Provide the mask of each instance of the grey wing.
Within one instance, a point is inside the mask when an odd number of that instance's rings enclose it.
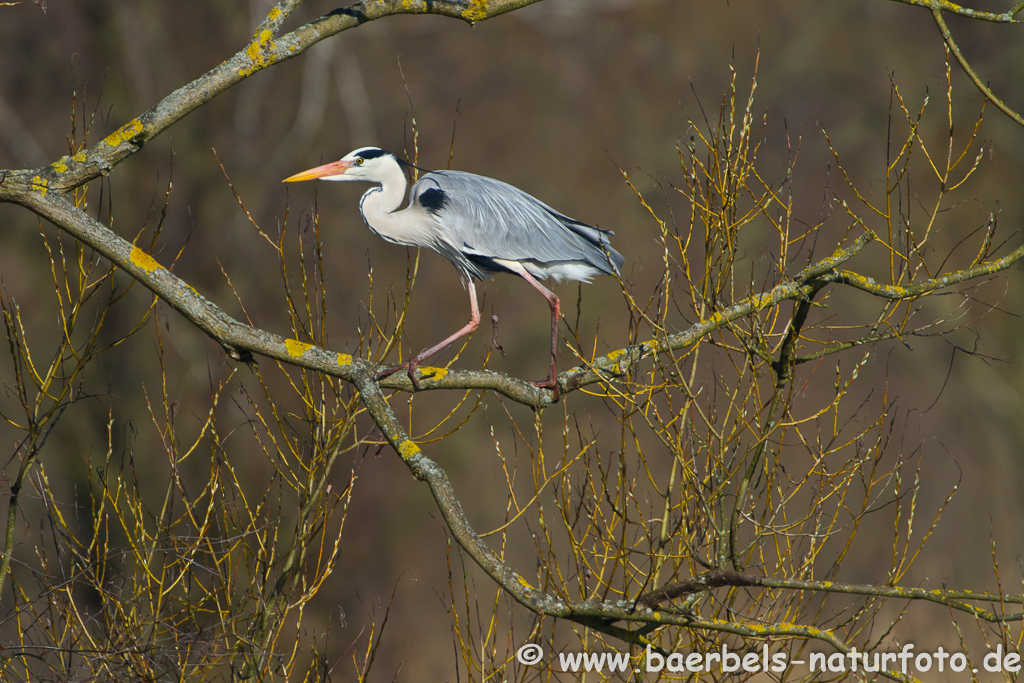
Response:
[[[592,269],[590,274],[612,274],[623,262],[622,256],[609,243],[610,231],[602,230],[563,215],[530,195],[506,183],[479,175],[454,171],[439,171],[425,174],[410,191],[410,204],[415,202],[434,216],[442,238],[452,250],[460,253],[464,259],[486,270],[501,270],[487,265],[487,260],[500,259],[553,268],[559,265],[577,264]],[[544,274],[560,277],[558,269]],[[580,279],[572,275],[561,276]]]

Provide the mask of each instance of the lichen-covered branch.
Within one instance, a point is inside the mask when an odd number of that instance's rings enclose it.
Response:
[[[415,477],[427,483],[458,544],[509,594],[536,614],[584,621],[613,636],[620,628],[612,624],[617,621],[683,625],[692,628],[711,629],[755,637],[770,635],[820,639],[842,650],[846,646],[832,633],[812,626],[780,625],[768,628],[670,614],[604,602],[568,603],[536,589],[497,557],[472,528],[444,471],[407,436],[373,378],[378,366],[362,359],[340,354],[253,328],[230,317],[146,254],[91,218],[57,193],[33,193],[23,204],[47,218],[124,269],[243,361],[255,354],[340,377],[355,384],[368,411]],[[649,354],[679,348],[755,310],[789,299],[802,299],[825,282],[838,282],[841,278],[835,267],[855,256],[872,238],[867,234],[850,246],[799,273],[793,280],[742,301],[681,333],[608,354],[598,372],[625,371],[625,358],[634,363]],[[443,386],[464,378],[463,388],[492,384],[497,387],[523,388],[533,385],[497,373],[450,372],[426,383]],[[1021,256],[1019,251],[990,265],[988,272],[1007,267]],[[939,283],[938,278],[921,292],[964,281],[966,274]],[[985,611],[970,607],[970,612],[985,619]],[[950,596],[942,604],[960,607]]]
[[[761,576],[745,572],[726,570],[712,570],[685,580],[666,585],[639,598],[636,604],[654,609],[663,603],[696,593],[723,587],[756,587],[868,596],[935,602],[972,615],[992,623],[1019,621],[1024,620],[1024,614],[1018,612],[1001,616],[968,603],[977,602],[1024,604],[1024,596],[1020,595],[941,589],[932,590],[920,588],[863,584],[847,584],[830,581],[811,581]]]
[[[63,157],[43,168],[1,171],[4,182],[0,184],[0,201],[12,201],[2,189],[33,188],[40,192],[55,191],[65,192],[111,171],[115,167],[181,119],[256,72],[297,56],[320,41],[367,22],[397,14],[432,14],[460,19],[473,24],[540,1],[533,0],[364,0],[334,11],[281,36],[280,31],[286,19],[303,0],[280,0],[268,14],[245,47],[217,66],[193,81],[172,92],[151,109],[125,123],[93,147]]]
[[[1024,6],[1024,2],[1015,6],[1006,12],[998,13],[978,10],[951,2],[947,0],[891,0],[899,3],[927,8],[933,11],[944,11],[972,19],[997,23],[1016,23],[1015,17]]]
[[[857,273],[844,270],[837,270],[832,277],[833,282],[846,285],[886,299],[895,300],[913,299],[935,291],[999,272],[1009,267],[1024,257],[1024,244],[1001,258],[977,264],[969,268],[947,273],[906,286],[890,285],[879,283],[870,278]]]
[[[1020,613],[999,615],[1001,603],[1024,603],[1022,596],[834,583],[821,580],[819,551],[850,519],[854,528],[883,493],[901,502],[901,460],[891,472],[876,471],[888,441],[884,396],[874,441],[840,426],[839,401],[845,392],[837,361],[834,393],[806,414],[793,409],[795,366],[830,353],[907,334],[910,313],[893,323],[893,301],[912,300],[1001,272],[1024,258],[1024,246],[992,258],[990,232],[968,268],[892,267],[900,245],[911,245],[902,259],[923,258],[931,227],[916,236],[892,209],[869,211],[870,221],[850,211],[852,221],[830,255],[810,264],[819,242],[800,247],[804,235],[828,240],[824,224],[792,231],[793,208],[777,185],[762,181],[753,168],[758,146],[749,109],[738,127],[732,117],[707,136],[708,162],[684,158],[691,221],[674,232],[659,218],[666,270],[652,297],[665,305],[656,315],[631,296],[635,283],[622,283],[631,323],[617,338],[634,342],[559,373],[555,393],[508,374],[486,370],[420,367],[417,387],[404,372],[376,381],[381,364],[326,348],[325,317],[305,325],[301,307],[289,298],[293,339],[255,327],[227,314],[147,252],[80,208],[69,192],[112,170],[183,117],[250,75],[295,56],[328,36],[394,13],[430,13],[477,22],[538,0],[365,0],[331,12],[287,33],[283,28],[302,0],[280,0],[243,49],[99,142],[40,169],[0,171],[0,201],[25,207],[100,255],[150,291],[243,364],[265,357],[283,365],[287,376],[311,377],[346,400],[336,414],[313,410],[304,420],[324,426],[343,412],[350,428],[364,409],[413,476],[427,485],[455,543],[511,598],[537,616],[568,620],[638,647],[661,647],[673,641],[656,630],[666,626],[740,636],[745,639],[818,640],[846,654],[861,646],[863,627],[883,599],[926,600],[995,624],[1024,620]],[[534,466],[535,495],[524,504],[517,491],[523,480],[507,470],[509,499],[501,544],[476,531],[446,470],[428,452],[443,450],[444,429],[435,426],[421,438],[397,414],[388,391],[465,390],[492,391],[539,411],[575,390],[601,383],[604,399],[621,427],[621,445],[609,451],[606,434],[571,441],[567,417],[563,453],[541,448],[543,426],[556,410],[536,419],[536,451],[515,453],[514,467]],[[546,538],[538,542],[537,579],[527,582],[518,555],[505,555],[506,530],[535,511],[541,536],[552,516],[561,514],[569,550]],[[739,229],[755,221],[768,221],[779,234],[778,261],[746,280]],[[817,320],[835,292],[865,292],[883,311],[871,320]],[[296,542],[277,565],[280,605],[302,584],[306,541]],[[824,623],[807,603],[829,592],[863,596],[863,609]],[[322,479],[305,486],[299,517],[314,516],[340,451],[327,449]],[[385,359],[399,333],[376,318],[359,345]],[[307,319],[318,304],[322,260],[310,268],[300,252]],[[870,245],[890,261],[889,276],[865,277],[852,263]],[[780,479],[781,451],[801,443],[810,467],[790,467]],[[728,368],[701,385],[705,350],[722,356]],[[673,459],[668,482],[657,480],[660,465],[642,451],[651,444]],[[1001,22],[948,3],[906,0],[933,10]],[[252,661],[274,650],[271,630],[258,626]],[[885,582],[907,582],[904,558],[895,548]],[[752,551],[765,549],[774,534],[774,557],[759,556],[757,570],[799,580],[749,574]],[[300,287],[289,277],[283,240],[278,246],[285,288]],[[943,194],[957,187],[947,173],[937,171]],[[16,517],[8,515],[7,549],[14,545]],[[825,576],[834,576],[847,550],[841,549]],[[921,141],[915,121],[903,149]],[[806,511],[792,502],[815,488]],[[381,442],[375,430],[352,446]],[[36,451],[26,450],[23,471],[32,468]],[[814,549],[801,548],[794,538],[814,539]],[[886,178],[887,201],[900,180]],[[890,670],[882,674],[895,680],[914,680]],[[854,481],[866,482],[864,492],[849,492]],[[0,587],[11,558],[0,561]],[[818,523],[834,501],[833,519]],[[506,463],[495,436],[495,450],[503,468]],[[266,400],[277,409],[275,398],[266,384]],[[559,563],[567,556],[574,563],[568,572]],[[907,226],[906,235],[894,235],[894,225]],[[699,360],[690,350],[704,342]],[[821,351],[799,355],[815,343]],[[24,477],[18,476],[11,508]],[[555,476],[549,463],[561,456]]]
[[[48,220],[91,247],[133,277],[220,344],[235,359],[250,362],[254,354],[317,371],[355,383],[384,367],[347,353],[339,353],[253,327],[232,318],[149,255],[73,205],[59,193],[33,190],[9,191],[9,201],[15,201]],[[609,352],[592,363],[564,371],[557,376],[561,394],[622,375],[640,361],[653,355],[686,348],[713,332],[757,311],[770,308],[785,300],[803,300],[826,284],[843,284],[894,300],[912,298],[1006,269],[1024,257],[1024,245],[1001,258],[904,287],[881,285],[856,273],[836,268],[856,256],[874,237],[866,232],[848,247],[837,249],[832,255],[804,269],[793,278],[761,293],[753,294],[680,332]],[[421,390],[446,389],[479,389],[496,391],[519,403],[539,408],[553,403],[554,393],[521,379],[494,371],[422,367],[418,370]],[[398,373],[380,381],[381,388],[414,391],[407,374]]]

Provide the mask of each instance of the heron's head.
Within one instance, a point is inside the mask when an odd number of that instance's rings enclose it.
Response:
[[[282,182],[291,182],[318,179],[328,181],[344,181],[357,180],[375,182],[381,182],[385,175],[399,165],[397,158],[392,154],[376,147],[364,147],[352,151],[340,160],[301,172],[287,178]]]

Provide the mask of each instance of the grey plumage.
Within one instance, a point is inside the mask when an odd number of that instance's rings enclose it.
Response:
[[[434,171],[424,175],[409,191],[409,206],[414,207],[423,195],[440,191],[445,197],[443,206],[435,212],[424,207],[442,226],[443,254],[457,266],[464,277],[485,278],[492,272],[510,272],[494,263],[494,258],[521,262],[534,277],[551,277],[558,281],[569,279],[589,281],[594,274],[614,274],[623,263],[623,257],[611,247],[609,239],[612,232],[599,229],[568,217],[512,185],[488,177],[457,171]],[[572,275],[575,264],[579,276]],[[431,198],[430,204],[436,204],[436,198]]]

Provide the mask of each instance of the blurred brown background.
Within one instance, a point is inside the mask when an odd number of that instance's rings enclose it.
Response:
[[[780,180],[786,173],[786,137],[803,139],[794,185],[797,214],[813,225],[823,212],[829,186],[842,187],[820,129],[827,129],[848,170],[864,188],[877,190],[884,167],[891,76],[913,109],[929,87],[936,135],[942,134],[945,81],[942,43],[928,12],[890,2],[687,2],[679,0],[550,0],[474,27],[437,17],[397,17],[371,23],[325,41],[297,59],[256,75],[184,120],[117,170],[108,181],[116,232],[132,236],[159,204],[172,165],[174,188],[159,259],[166,263],[188,241],[175,272],[234,316],[240,312],[219,268],[229,274],[255,323],[283,334],[287,321],[273,256],[247,223],[217,165],[215,149],[250,213],[273,233],[290,206],[290,221],[310,212],[316,191],[330,273],[331,348],[354,350],[354,327],[365,319],[367,271],[372,263],[376,296],[401,291],[407,253],[369,234],[357,214],[362,185],[283,186],[281,178],[372,143],[399,152],[410,138],[411,99],[419,132],[419,164],[446,167],[454,128],[454,167],[512,182],[569,215],[616,231],[627,278],[646,293],[660,276],[656,227],[615,168],[626,170],[662,216],[669,211],[659,188],[680,181],[676,142],[690,137],[687,122],[718,110],[734,58],[744,95],[760,48],[756,112],[769,116],[760,172]],[[245,45],[271,2],[50,0],[46,14],[30,3],[0,13],[0,167],[34,167],[65,155],[74,92],[81,135],[82,113],[98,112],[90,138],[93,143]],[[1018,585],[1022,511],[1020,319],[1022,272],[1017,266],[984,294],[1001,308],[978,322],[978,349],[992,360],[969,358],[938,338],[881,346],[868,367],[874,377],[887,373],[906,434],[922,448],[927,510],[933,510],[959,478],[960,490],[912,576],[919,585],[994,589],[989,537],[995,538],[1009,590]],[[378,664],[382,678],[441,680],[455,678],[448,624],[443,530],[426,490],[387,452],[362,464],[345,557],[322,603],[338,658],[365,622],[370,605],[398,592]],[[1005,237],[1024,220],[1024,132],[990,107],[979,137],[992,145],[947,229],[954,243],[996,212]],[[488,314],[499,316],[499,341],[508,353],[491,367],[528,377],[544,374],[547,308],[526,284],[505,277],[483,287],[485,322],[459,364],[478,365],[489,341]],[[32,215],[0,205],[0,280],[28,318],[43,326],[53,314],[46,293],[50,269]],[[417,350],[464,323],[468,308],[455,272],[437,256],[424,253],[406,335]],[[1024,44],[1017,28],[950,21],[982,76],[1018,110],[1024,108]],[[168,310],[165,348],[175,368],[170,394],[200,399],[227,361],[216,345]],[[141,386],[153,382],[154,347],[136,342],[128,353],[103,356],[95,378],[119,401],[119,430],[147,423]],[[483,424],[431,454],[448,469],[471,515],[498,522],[474,460],[493,447]],[[81,412],[55,438],[43,458],[49,467],[83,468],[82,453],[104,446],[106,408],[97,403],[93,416]],[[595,329],[616,284],[602,281],[588,288],[581,315],[585,329]],[[981,101],[957,69],[953,109],[966,135]],[[624,345],[611,314],[600,323],[599,350]],[[335,8],[312,0],[295,15],[292,26]],[[849,580],[880,581],[866,555]],[[568,320],[575,317],[575,286],[562,286]],[[140,307],[149,301],[143,290],[135,290]]]

